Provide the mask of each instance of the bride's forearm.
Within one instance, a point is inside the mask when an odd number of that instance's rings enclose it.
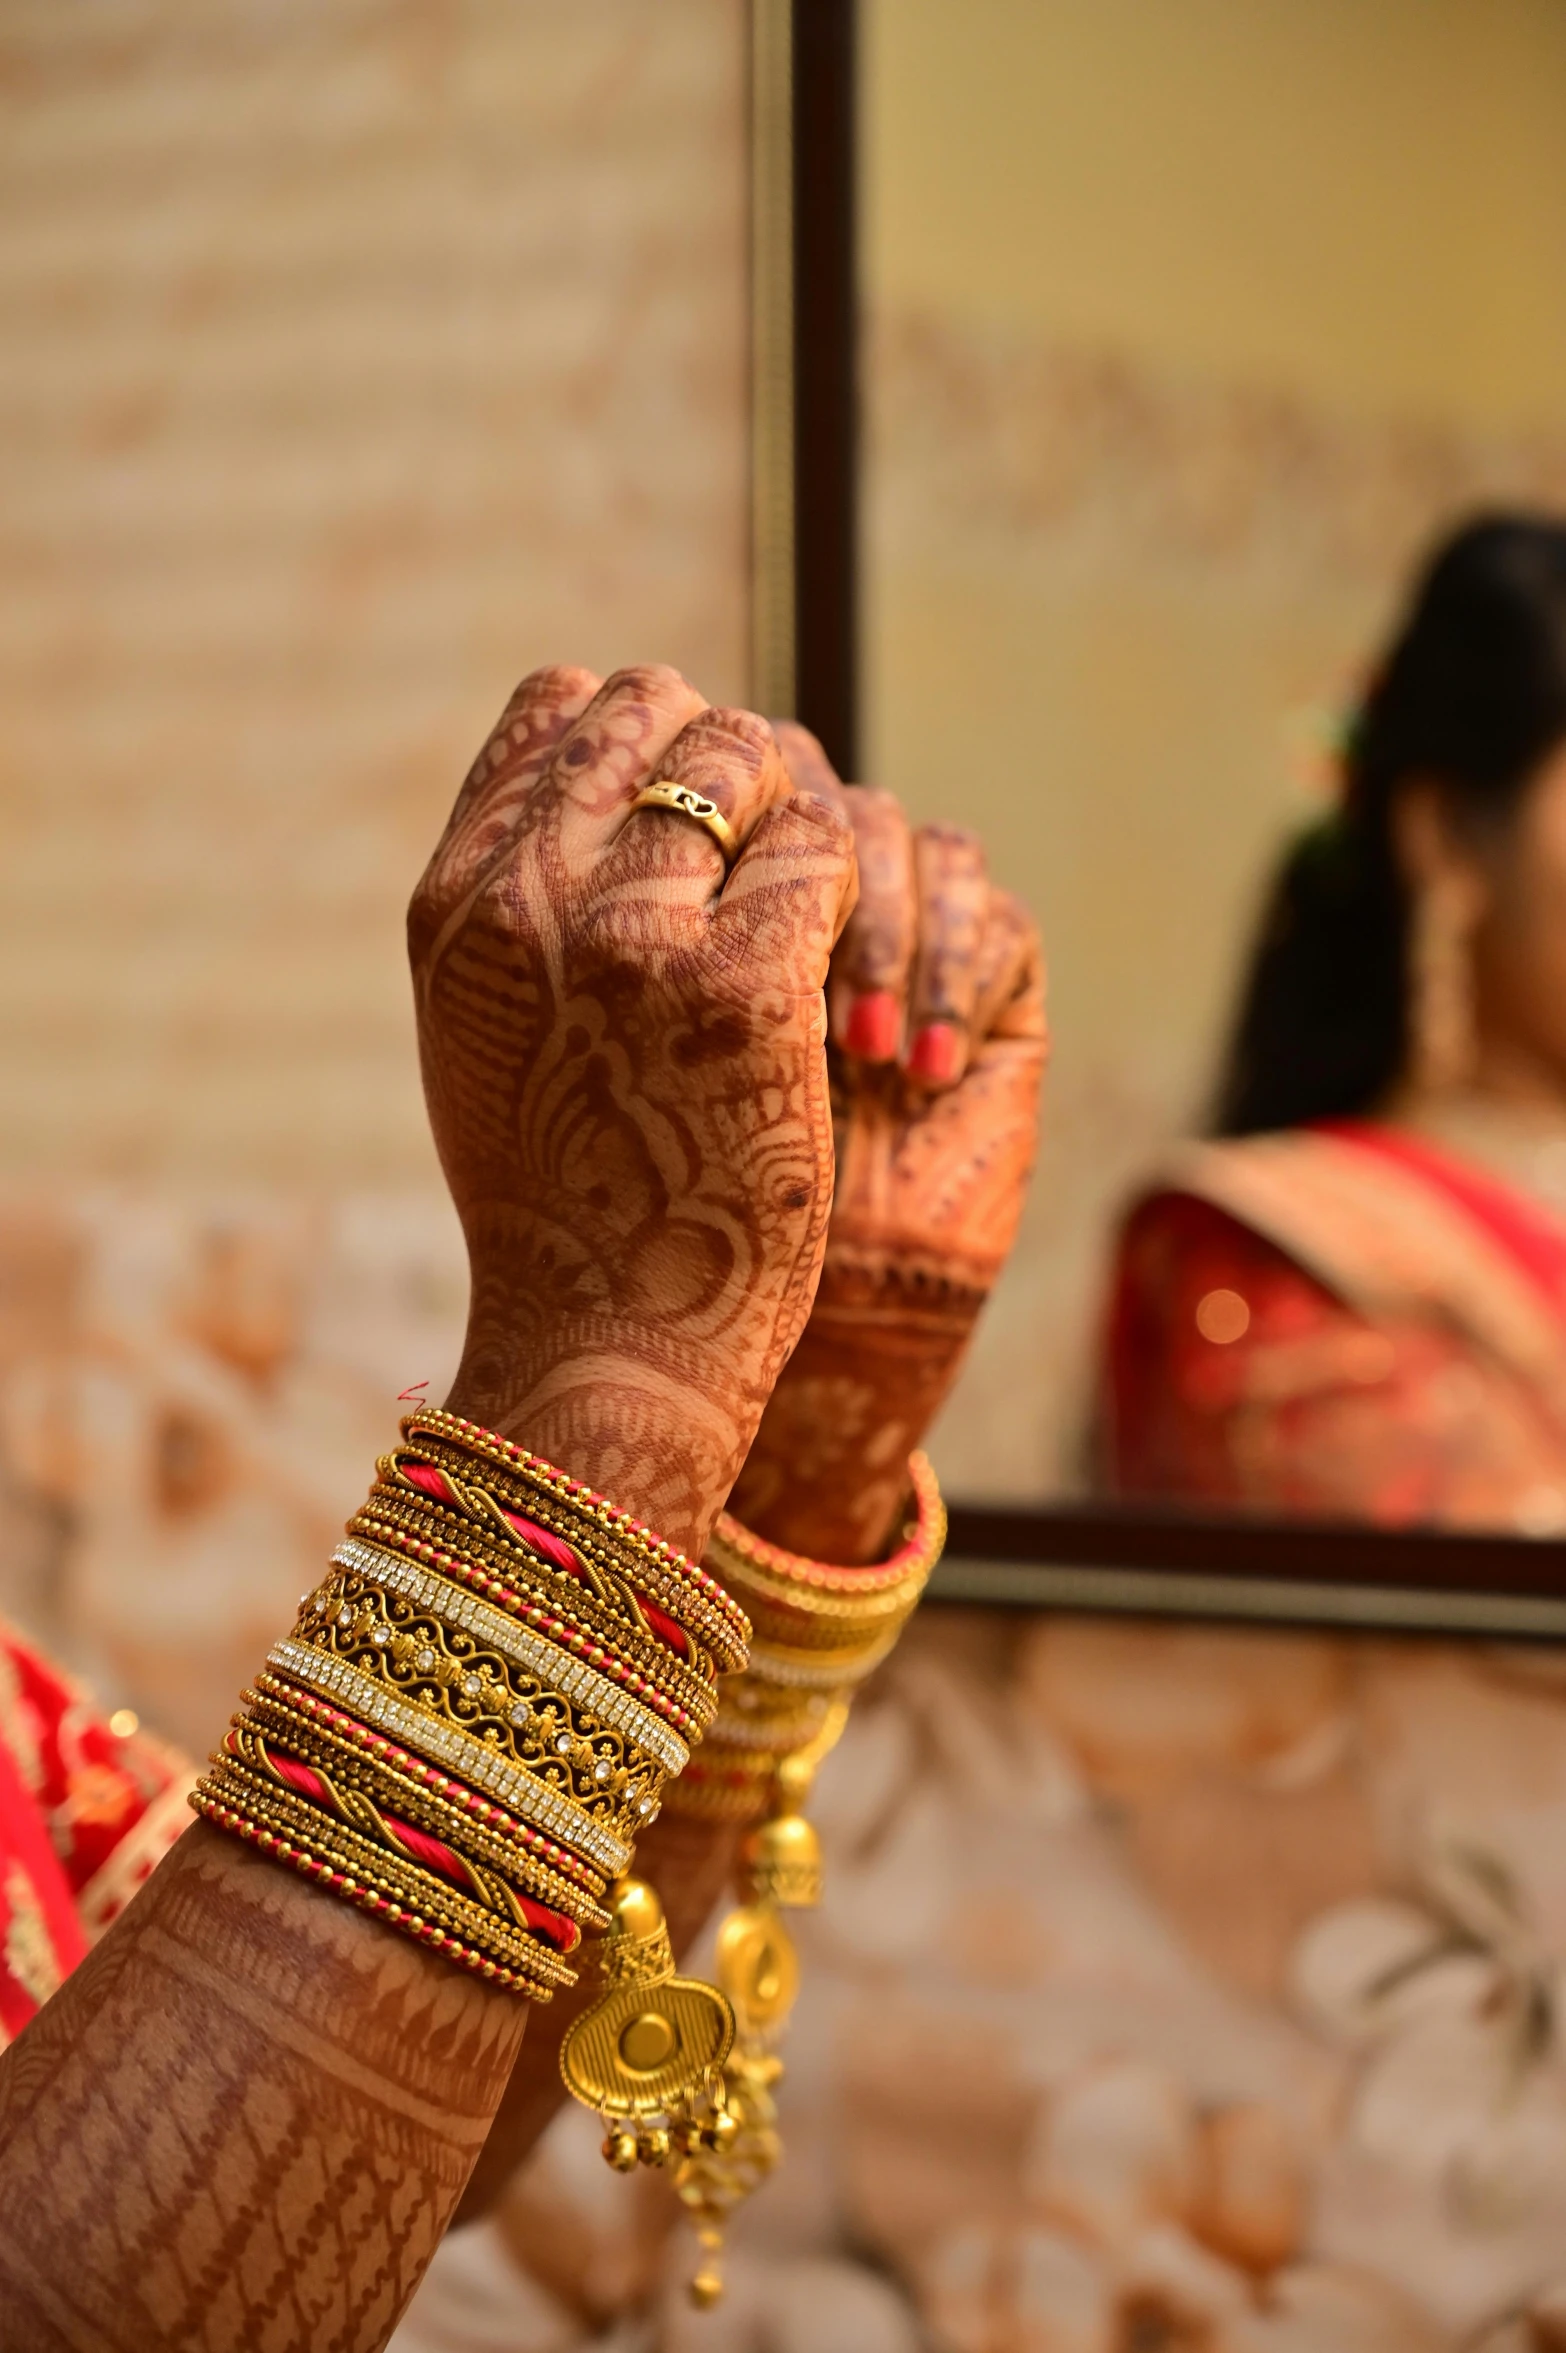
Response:
[[[238,2344],[275,2353],[372,2353],[384,2343],[451,2218],[522,2044],[528,2004],[476,1980],[198,1822],[92,1954],[0,2060],[0,2348],[15,2353],[93,2346],[119,2353],[230,2353]]]

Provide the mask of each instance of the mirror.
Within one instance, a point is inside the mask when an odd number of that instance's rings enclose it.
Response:
[[[1043,1154],[1024,1238],[941,1436],[947,1482],[970,1498],[1058,1506],[1092,1497],[1093,1372],[1116,1220],[1177,1139],[1203,1131],[1264,891],[1288,839],[1333,806],[1336,738],[1432,538],[1480,506],[1566,507],[1566,325],[1555,295],[1566,228],[1566,17],[1535,3],[1249,8],[1234,0],[1171,11],[1069,0],[1023,10],[1001,1],[861,0],[857,65],[860,441],[857,486],[859,772],[899,791],[916,815],[971,822],[1044,923],[1056,1043]],[[1401,1508],[1392,1479],[1323,1481],[1329,1515],[1441,1521],[1553,1534],[1566,1518],[1566,1443],[1553,1430],[1528,1472],[1474,1507]],[[1258,1479],[1244,1500],[1276,1512],[1290,1497]],[[1470,1365],[1453,1356],[1453,1430]]]

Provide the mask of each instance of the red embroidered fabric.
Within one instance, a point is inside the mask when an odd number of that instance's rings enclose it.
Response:
[[[1210,1202],[1172,1190],[1149,1197],[1125,1221],[1111,1284],[1100,1387],[1100,1475],[1107,1490],[1126,1498],[1368,1522],[1554,1532],[1566,1522],[1566,1457],[1559,1422],[1529,1383],[1456,1330],[1427,1315],[1371,1317],[1359,1312],[1274,1244]],[[1234,1294],[1244,1311],[1224,1300],[1228,1320],[1203,1307],[1219,1293]]]
[[[13,2039],[142,1884],[190,1818],[184,1802],[192,1777],[181,1758],[145,1733],[117,1734],[78,1687],[10,1628],[0,1622],[0,2043]]]

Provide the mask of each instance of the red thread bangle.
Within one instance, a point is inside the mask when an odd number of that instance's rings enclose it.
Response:
[[[582,1584],[588,1582],[587,1573],[577,1553],[566,1541],[516,1511],[496,1503],[502,1517],[535,1553]],[[675,1654],[688,1659],[691,1653],[690,1638],[683,1627],[634,1585],[631,1589],[651,1629]],[[400,1475],[428,1495],[455,1508],[461,1508],[455,1489],[447,1475],[431,1465],[405,1462],[398,1465]]]
[[[412,1856],[465,1893],[469,1891],[469,1876],[456,1853],[441,1840],[389,1813],[382,1814],[387,1825]],[[581,1938],[577,1924],[519,1891],[512,1891],[526,1923],[563,1953],[574,1951]],[[323,1778],[311,1767],[268,1742],[266,1752],[280,1778],[313,1803],[324,1807],[330,1802]],[[234,1747],[231,1734],[227,1746]]]
[[[357,1746],[412,1777],[507,1835],[515,1837],[559,1872],[581,1884],[586,1894],[595,1898],[603,1883],[571,1852],[506,1812],[502,1807],[416,1757],[391,1740],[302,1688],[267,1671],[257,1679],[267,1688],[285,1697],[288,1705],[328,1725]]]

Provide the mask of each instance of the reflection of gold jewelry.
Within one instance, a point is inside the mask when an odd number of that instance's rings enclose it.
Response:
[[[748,1671],[726,1683],[709,1742],[670,1795],[677,1810],[756,1824],[741,1846],[736,1882],[741,1906],[726,1917],[718,1933],[717,1970],[738,2022],[726,2103],[736,2126],[723,2147],[694,2147],[677,2168],[674,2184],[698,2236],[703,2258],[690,2292],[698,2306],[710,2305],[722,2294],[721,2251],[728,2217],[763,2183],[782,2155],[774,2090],[784,2070],[778,2050],[797,1992],[799,1963],[779,1911],[820,1903],[820,1843],[804,1812],[816,1772],[842,1734],[854,1688],[885,1656],[917,1601],[945,1538],[945,1513],[930,1464],[917,1454],[909,1466],[915,1509],[896,1552],[880,1567],[860,1572],[816,1563],[766,1544],[725,1514],[709,1555],[757,1626]]]
[[[1463,1085],[1472,1077],[1477,1057],[1471,942],[1477,910],[1462,884],[1433,883],[1416,894],[1411,912],[1408,946],[1408,1039],[1410,1074],[1419,1089],[1437,1094]]]
[[[727,865],[731,865],[739,854],[740,843],[730,823],[710,799],[684,784],[665,778],[641,789],[630,803],[629,814],[650,808],[664,809],[690,818],[707,832],[719,848]]]

